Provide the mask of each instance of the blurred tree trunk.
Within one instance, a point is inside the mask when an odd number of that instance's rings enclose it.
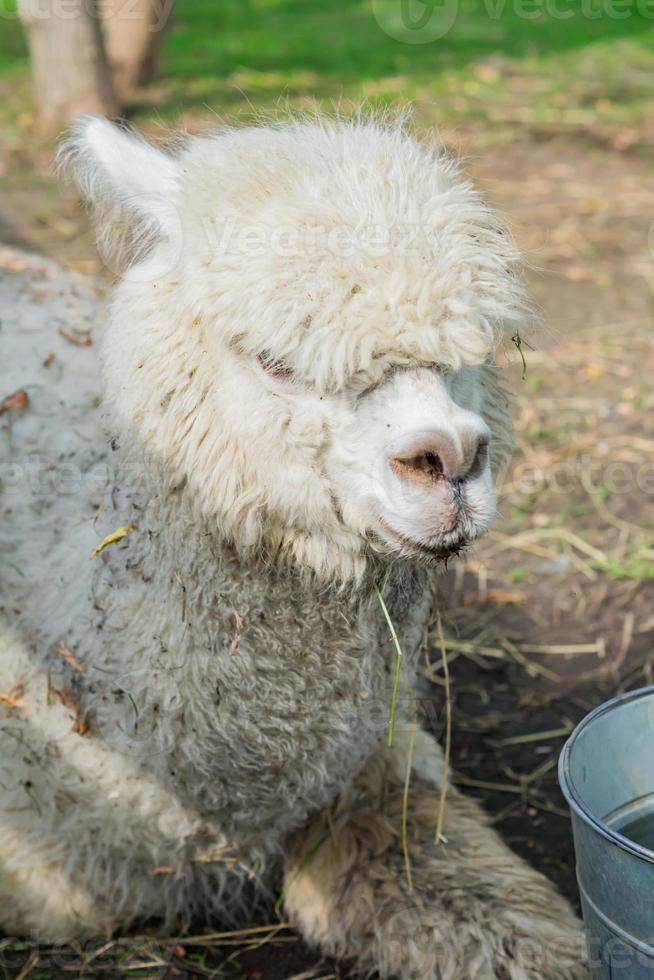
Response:
[[[125,96],[135,89],[156,79],[160,72],[162,42],[170,23],[174,0],[102,0],[102,20],[107,54],[113,73],[115,86],[121,96]]]
[[[67,0],[66,5],[54,0],[19,0],[19,14],[28,38],[39,120],[43,127],[52,128],[66,124],[79,114],[86,113],[110,116],[118,115],[118,104],[104,47],[102,32],[95,0]]]

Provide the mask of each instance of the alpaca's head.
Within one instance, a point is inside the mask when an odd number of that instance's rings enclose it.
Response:
[[[510,420],[491,358],[502,329],[515,330],[523,310],[514,248],[490,211],[452,163],[396,128],[367,123],[317,122],[221,132],[189,140],[168,154],[105,122],[90,119],[74,136],[66,152],[88,197],[99,208],[102,239],[114,250],[136,241],[138,251],[118,285],[104,346],[105,378],[115,423],[162,464],[173,482],[187,482],[207,517],[240,547],[291,554],[303,565],[344,579],[360,573],[371,553],[410,556],[433,562],[454,552],[486,530],[494,514],[493,474],[506,462],[510,448]]]

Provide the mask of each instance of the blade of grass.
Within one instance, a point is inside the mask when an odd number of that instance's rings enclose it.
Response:
[[[391,700],[387,742],[388,747],[392,747],[397,699],[398,695],[401,665],[403,654],[395,628],[383,598],[376,583],[374,589],[381,607],[397,652],[395,672]]]
[[[410,781],[414,750],[417,726],[417,707],[414,695],[411,689],[409,693],[411,697],[413,706],[413,722],[410,733],[407,757],[407,762],[403,794],[402,817],[402,842],[406,875],[408,890],[411,895],[413,888],[410,857],[408,843],[408,810]]]
[[[505,747],[524,744],[533,742],[546,741],[555,738],[567,737],[573,731],[573,726],[566,725],[559,728],[513,736],[495,741],[493,745]]]
[[[437,629],[438,639],[441,655],[445,685],[446,711],[446,731],[442,781],[440,793],[435,839],[435,845],[440,846],[445,814],[445,807],[450,764],[452,725],[452,710],[449,667],[443,630],[440,602],[440,596],[437,596]]]

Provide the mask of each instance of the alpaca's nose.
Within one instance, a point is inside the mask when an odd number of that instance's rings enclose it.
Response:
[[[407,441],[406,446],[394,451],[390,458],[390,466],[401,479],[426,485],[439,480],[444,477],[454,480],[468,479],[480,474],[487,462],[490,437],[489,432],[469,430],[457,433],[456,438],[439,431],[432,431],[424,433]]]

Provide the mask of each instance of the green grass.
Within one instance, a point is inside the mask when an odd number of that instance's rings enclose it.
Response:
[[[257,106],[273,106],[280,97],[291,102],[307,96],[321,100],[357,100],[366,96],[380,103],[406,99],[430,105],[437,103],[441,117],[512,118],[527,110],[535,122],[554,122],[569,107],[612,115],[631,115],[651,99],[650,73],[654,68],[654,22],[633,10],[627,18],[617,19],[601,13],[600,0],[560,1],[556,9],[571,17],[553,17],[551,0],[535,0],[543,8],[534,19],[524,18],[518,0],[443,0],[442,9],[457,12],[451,29],[442,37],[425,44],[405,43],[389,35],[397,30],[401,0],[228,0],[219,4],[211,0],[180,0],[174,29],[167,44],[167,68],[171,86],[170,109],[180,111],[205,103],[218,111],[244,105],[248,98]]]
[[[24,70],[27,60],[27,50],[21,26],[16,17],[16,7],[15,0],[0,0],[0,74],[5,74],[17,70]]]
[[[654,0],[442,0],[434,5],[411,0],[178,0],[175,24],[166,45],[166,89],[156,108],[164,117],[211,107],[219,112],[273,106],[281,99],[289,102],[372,99],[383,104],[408,98],[443,118],[476,118],[484,121],[583,124],[585,117],[630,120],[652,104],[651,73],[654,69]],[[13,0],[0,0],[0,74],[27,72],[27,55]],[[441,21],[428,21],[426,33],[434,22],[442,35],[426,43],[407,43],[396,36],[413,40],[432,35],[404,29],[400,16],[403,5],[415,19],[424,11],[440,11]],[[147,105],[132,107],[138,116],[150,110]],[[647,1],[653,17],[643,15]]]
[[[644,558],[635,558],[631,560],[623,563],[612,559],[604,569],[612,578],[620,580],[626,580],[649,581],[654,580],[654,562]]]
[[[443,8],[457,11],[451,29],[441,38],[429,43],[403,43],[385,33],[384,26],[393,31],[399,24],[400,0],[233,0],[216,4],[215,0],[180,0],[177,15],[178,26],[169,45],[170,67],[175,74],[194,78],[225,76],[246,66],[256,66],[262,73],[275,72],[290,76],[307,71],[317,73],[325,85],[339,85],[404,73],[423,78],[499,53],[511,59],[542,57],[573,50],[601,41],[632,37],[646,46],[648,32],[652,41],[654,22],[636,14],[620,20],[601,14],[601,0],[586,0],[586,6],[601,16],[588,18],[580,8],[580,3],[561,0],[559,6],[567,19],[560,19],[547,13],[551,0],[535,1],[543,8],[534,20],[521,16],[516,0],[444,0]],[[408,37],[430,36],[416,31]]]

